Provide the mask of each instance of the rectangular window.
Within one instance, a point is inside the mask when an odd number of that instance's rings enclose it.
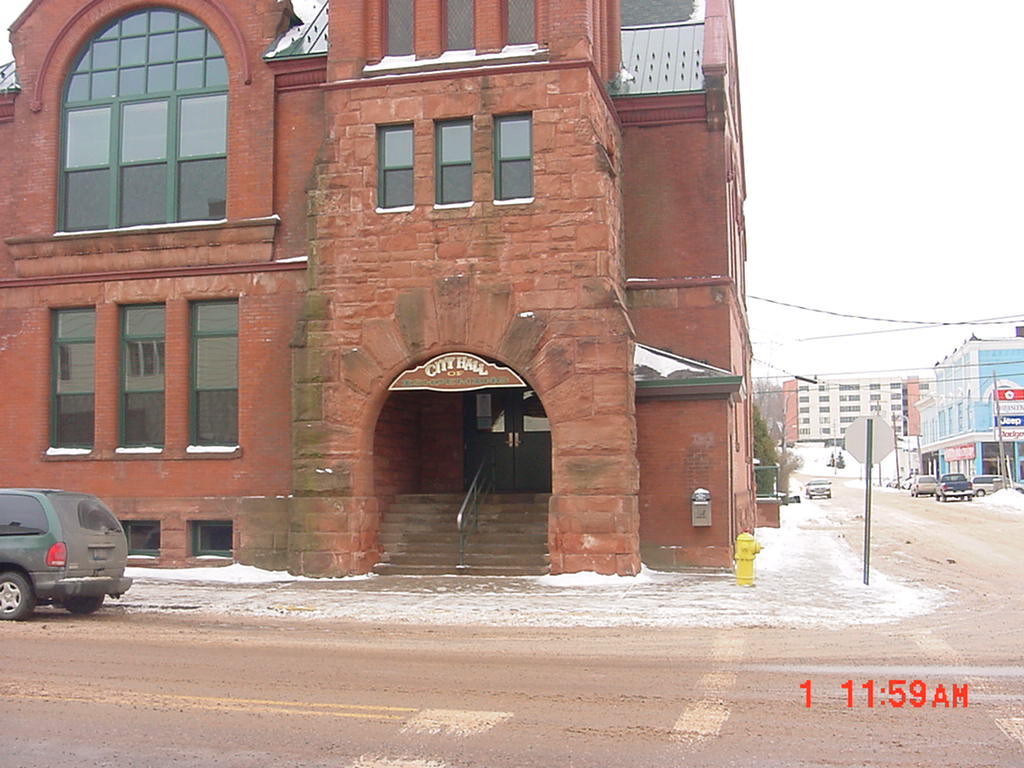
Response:
[[[437,182],[436,199],[439,205],[472,201],[472,120],[460,120],[438,123],[436,127],[436,151],[437,165],[436,178]]]
[[[516,45],[533,43],[537,41],[535,14],[535,0],[505,0],[506,41],[510,45]]]
[[[386,14],[386,55],[392,56],[409,55],[414,52],[414,0],[385,0]]]
[[[446,50],[469,50],[475,48],[474,33],[474,0],[446,0],[445,7]]]
[[[192,556],[208,556],[231,557],[233,549],[233,526],[231,521],[192,521],[191,527]]]
[[[156,521],[147,521],[131,520],[122,522],[128,545],[128,555],[159,556],[161,547],[161,537],[160,523]]]
[[[238,301],[195,302],[192,306],[192,365],[191,439],[195,445],[233,446],[238,444]]]
[[[127,447],[153,446],[162,447],[164,443],[164,401],[165,333],[164,306],[128,306],[122,308],[122,356],[121,445]]]
[[[529,114],[495,118],[496,139],[495,144],[496,153],[495,170],[495,197],[499,200],[524,199],[533,197],[532,158],[532,118]]]
[[[92,448],[94,441],[95,387],[95,310],[89,309],[56,310],[53,314],[53,375],[52,396],[53,400],[51,438],[52,446],[60,448]]]
[[[379,188],[378,193],[378,207],[385,209],[411,206],[413,202],[413,125],[400,125],[398,126],[385,126],[378,129]]]

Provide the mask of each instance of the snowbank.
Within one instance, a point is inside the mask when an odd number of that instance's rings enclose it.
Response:
[[[998,511],[1024,515],[1024,494],[1012,489],[1004,489],[991,494],[986,495],[983,497],[975,497],[974,504],[981,504]]]

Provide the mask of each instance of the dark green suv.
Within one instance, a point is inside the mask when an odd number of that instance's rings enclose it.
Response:
[[[55,490],[21,489],[0,489],[0,620],[18,620],[30,616],[37,604],[59,604],[72,613],[85,614],[98,611],[107,595],[118,597],[131,587],[132,580],[123,576],[127,558],[127,543],[122,527],[110,510],[97,497],[87,494]]]

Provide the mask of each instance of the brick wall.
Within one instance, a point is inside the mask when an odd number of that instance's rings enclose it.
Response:
[[[731,442],[724,428],[730,417],[728,400],[661,401],[641,399],[637,406],[638,452],[640,466],[640,540],[645,562],[652,566],[731,566],[733,500],[726,469],[730,464]],[[690,499],[697,487],[710,490],[712,498],[712,527],[696,527],[692,525]]]

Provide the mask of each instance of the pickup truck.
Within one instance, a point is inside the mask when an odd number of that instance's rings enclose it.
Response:
[[[974,491],[972,483],[961,473],[950,473],[941,475],[935,491],[936,500],[942,502],[952,498],[961,498],[969,500],[973,499],[974,495]]]

